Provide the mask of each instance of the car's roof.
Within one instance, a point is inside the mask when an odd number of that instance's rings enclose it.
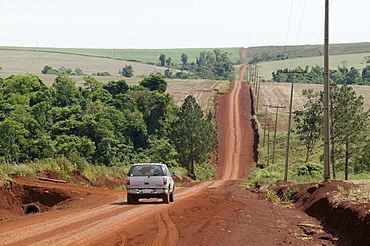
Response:
[[[162,165],[166,166],[164,163],[160,162],[141,162],[139,163],[135,163],[132,165]]]

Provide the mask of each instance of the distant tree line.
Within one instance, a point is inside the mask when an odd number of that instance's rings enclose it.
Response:
[[[41,72],[43,74],[48,74],[59,75],[63,74],[68,75],[84,75],[84,72],[79,68],[75,68],[75,70],[70,69],[72,68],[67,68],[63,67],[63,66],[58,69],[55,69],[48,65],[45,65]]]
[[[219,80],[227,80],[231,81],[235,80],[235,70],[233,62],[229,59],[227,52],[222,53],[220,50],[216,49],[212,51],[214,52],[206,51],[200,52],[199,56],[197,57],[195,61],[191,62],[188,61],[188,56],[184,52],[181,56],[181,64],[173,64],[171,57],[166,58],[165,54],[161,54],[159,57],[160,64],[158,65],[162,66],[175,69],[181,69],[182,72],[180,72],[173,74],[169,69],[165,71],[165,77],[170,78],[178,78],[182,79],[193,78],[212,79]]]
[[[82,69],[78,68],[77,67],[74,71],[70,68],[60,67],[62,68],[56,69],[55,69],[48,65],[45,65],[41,72],[42,74],[65,75],[85,75],[85,74]],[[125,77],[130,77],[134,76],[134,71],[132,66],[130,65],[124,65],[126,66],[122,68],[123,69],[118,71],[119,74]],[[111,76],[113,75],[108,72],[100,72],[96,73],[91,74],[97,76]]]
[[[276,61],[289,59],[290,58],[288,53],[278,52],[276,53],[269,53],[257,54],[250,59],[249,59],[248,63],[250,64],[254,64],[260,62]]]
[[[162,161],[173,166],[181,165],[188,168],[189,172],[194,172],[194,165],[200,164],[208,158],[217,145],[217,134],[211,121],[211,117],[206,117],[194,98],[190,94],[181,108],[173,104],[170,94],[166,93],[167,83],[162,75],[154,75],[144,78],[137,86],[129,86],[124,80],[112,81],[106,84],[99,82],[94,76],[88,75],[84,76],[84,87],[76,87],[76,82],[68,75],[62,74],[57,76],[52,86],[48,88],[38,76],[31,74],[17,74],[0,80],[0,162],[15,163],[38,159],[65,157],[71,161],[82,160],[98,165],[114,166],[126,164],[136,161]]]
[[[283,73],[289,71],[287,68],[283,70],[278,70],[272,73],[272,80],[276,82],[284,82],[291,83],[293,77],[294,75],[294,82],[301,83],[324,84],[324,68],[317,65],[310,69],[308,65],[304,69],[300,67],[294,69],[294,71],[303,72],[307,72],[293,75],[292,73]],[[345,84],[349,85],[353,84],[360,85],[370,85],[370,65],[367,65],[362,71],[353,67],[349,69],[344,66],[342,67],[339,66],[337,70],[329,70],[329,78],[337,84]]]

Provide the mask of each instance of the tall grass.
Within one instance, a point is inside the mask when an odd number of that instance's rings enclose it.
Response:
[[[263,137],[264,133],[261,125],[257,119],[260,138],[259,146],[258,147],[259,155],[258,162],[259,166],[264,167],[263,169],[256,167],[251,169],[249,181],[253,183],[255,187],[263,186],[267,186],[275,182],[284,179],[286,146],[287,133],[278,131],[277,134],[275,146],[275,154],[274,163],[272,163],[273,145],[273,132],[270,133],[270,155],[268,155],[268,147],[267,136],[265,140],[265,146],[263,146]],[[319,182],[324,180],[323,175],[324,177],[323,171],[318,172],[314,172],[310,175],[303,175],[298,172],[298,168],[306,165],[305,160],[305,148],[294,131],[291,133],[290,148],[288,166],[288,181],[296,183]],[[322,165],[323,143],[317,143],[309,160],[314,165]],[[362,180],[369,179],[370,174],[366,172],[358,174],[352,173],[349,174],[349,180]],[[337,179],[344,179],[344,171],[337,171]]]
[[[104,176],[110,179],[116,177],[124,179],[129,167],[126,165],[112,167],[102,166],[98,166],[86,163],[82,166],[75,162],[69,161],[66,157],[62,157],[55,159],[44,159],[26,162],[27,163],[11,164],[4,161],[0,162],[0,179],[9,180],[9,175],[16,175],[33,178],[39,176],[45,170],[57,172],[61,179],[68,181],[69,179],[69,174],[73,171],[77,170],[82,172],[82,175],[90,181],[96,181],[98,177]]]

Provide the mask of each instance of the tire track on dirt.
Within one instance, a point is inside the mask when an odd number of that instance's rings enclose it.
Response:
[[[165,245],[168,246],[173,246],[177,245],[179,238],[179,233],[176,224],[170,219],[169,210],[168,208],[161,210],[160,213],[156,213],[155,215],[155,219],[157,223],[158,227],[157,237],[156,238],[152,245],[153,246],[161,246]]]
[[[228,97],[229,98],[227,108],[224,113],[229,114],[222,117],[228,117],[228,123],[226,124],[226,128],[227,134],[225,138],[225,143],[228,145],[223,153],[222,160],[223,171],[221,177],[222,180],[236,180],[244,177],[242,165],[244,165],[241,160],[241,157],[243,153],[242,146],[242,142],[244,137],[243,132],[244,131],[242,123],[244,119],[242,118],[243,114],[241,107],[243,100],[242,95],[242,89],[244,81],[245,73],[249,65],[244,65],[239,70],[239,79],[237,82],[233,82],[230,87],[230,91]],[[245,60],[246,64],[248,63],[248,59],[246,57],[246,49],[241,49],[240,56]]]

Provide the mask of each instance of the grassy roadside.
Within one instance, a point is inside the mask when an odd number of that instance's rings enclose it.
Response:
[[[265,113],[259,113],[255,118],[258,125],[260,139],[258,149],[259,153],[258,160],[258,164],[260,167],[252,167],[248,181],[253,187],[263,187],[265,188],[279,180],[284,180],[285,165],[287,136],[287,132],[277,129],[276,136],[274,164],[272,158],[274,139],[274,131],[270,129],[270,145],[268,145],[268,132],[263,130],[262,123],[257,119],[260,118],[264,119]],[[289,158],[288,167],[288,181],[296,183],[319,182],[323,182],[322,148],[323,144],[318,142],[308,163],[305,163],[305,148],[300,141],[297,135],[293,131],[291,133]],[[360,180],[364,180],[369,179],[369,173],[364,173],[358,174],[350,173],[349,176],[350,182]],[[287,125],[288,116],[282,115],[279,118],[280,125]],[[337,171],[337,179],[344,179],[344,171]],[[274,117],[272,114],[267,117]],[[262,165],[265,168],[260,168]]]

